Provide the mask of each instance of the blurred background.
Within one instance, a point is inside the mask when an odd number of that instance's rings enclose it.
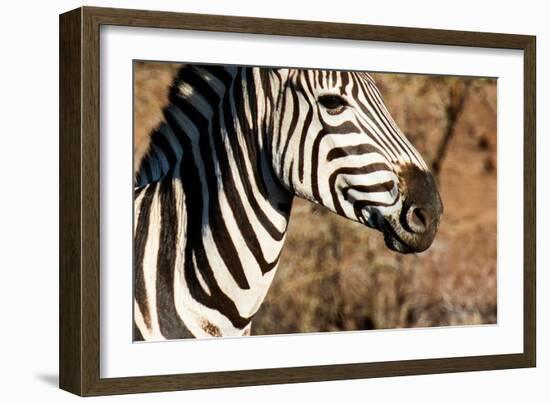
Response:
[[[423,254],[403,255],[387,250],[382,234],[336,215],[323,208],[295,198],[287,237],[277,274],[265,301],[253,320],[252,335],[395,328],[490,324],[497,322],[496,235],[497,137],[497,79],[400,74],[372,73],[394,119],[431,167],[436,177],[445,209],[438,234],[432,246]],[[135,128],[135,163],[136,169],[147,147],[149,132],[161,122],[161,110],[167,101],[167,90],[180,64],[148,62],[136,62],[134,66]]]

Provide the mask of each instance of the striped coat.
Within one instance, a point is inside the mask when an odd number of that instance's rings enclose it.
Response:
[[[388,247],[403,253],[425,250],[430,244],[436,233],[442,206],[434,181],[421,157],[399,130],[385,107],[373,80],[366,73],[311,70],[193,65],[181,69],[170,91],[170,103],[164,110],[164,122],[153,133],[149,152],[143,161],[135,181],[134,276],[135,339],[156,340],[190,337],[229,336],[250,334],[252,316],[257,312],[273,280],[283,245],[293,197],[297,196],[325,206],[336,213],[383,232]]]

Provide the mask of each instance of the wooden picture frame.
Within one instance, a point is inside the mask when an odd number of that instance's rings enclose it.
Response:
[[[83,7],[60,15],[60,297],[60,388],[79,395],[87,396],[285,383],[318,381],[532,367],[536,365],[535,259],[536,230],[535,135],[536,43],[535,36],[365,25],[176,13],[151,11]],[[400,361],[231,371],[118,378],[100,378],[99,256],[100,234],[99,110],[100,30],[101,25],[109,25],[294,36],[476,47],[523,50],[524,54],[524,218],[524,269],[524,316],[523,353]]]

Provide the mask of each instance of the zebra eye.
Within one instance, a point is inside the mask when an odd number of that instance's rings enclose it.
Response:
[[[342,112],[348,104],[345,99],[338,95],[323,95],[319,97],[318,101],[322,106],[326,108],[329,114],[338,114]]]

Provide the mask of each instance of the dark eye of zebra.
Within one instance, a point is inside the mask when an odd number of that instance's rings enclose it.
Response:
[[[344,111],[345,107],[348,105],[345,99],[338,95],[329,94],[327,95],[323,95],[319,97],[318,102],[325,108],[329,114],[334,115],[339,114]]]

